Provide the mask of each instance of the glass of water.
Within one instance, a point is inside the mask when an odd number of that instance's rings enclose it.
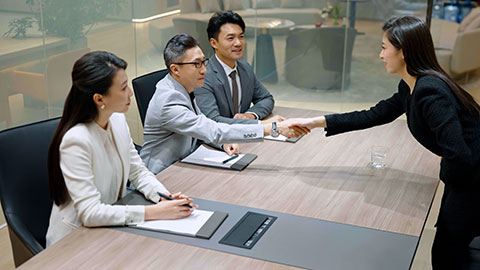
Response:
[[[381,169],[385,167],[386,166],[387,152],[387,147],[383,146],[379,146],[377,145],[372,147],[371,154],[371,161],[369,164],[369,166],[375,169]]]

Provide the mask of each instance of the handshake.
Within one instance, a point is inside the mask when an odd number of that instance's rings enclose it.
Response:
[[[276,122],[278,132],[287,138],[291,138],[298,137],[302,135],[307,134],[314,128],[321,127],[326,127],[326,121],[324,116],[322,116],[311,118],[297,118],[285,119],[283,116],[275,115],[270,118],[260,122],[264,125],[264,136],[270,135],[272,130],[272,122]],[[238,144],[224,144],[223,148],[226,153],[230,155],[238,154],[240,151]]]
[[[319,127],[326,127],[326,122],[324,117],[322,116],[314,118],[297,118],[285,119],[283,116],[275,115],[268,119],[261,122],[264,126],[265,136],[270,135],[272,130],[272,122],[276,122],[278,132],[284,136],[288,138],[298,137],[302,135],[307,134],[314,128]]]

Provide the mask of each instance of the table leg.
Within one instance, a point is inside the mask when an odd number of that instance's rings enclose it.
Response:
[[[350,6],[349,23],[349,27],[351,28],[355,28],[356,12],[356,1],[350,1]]]

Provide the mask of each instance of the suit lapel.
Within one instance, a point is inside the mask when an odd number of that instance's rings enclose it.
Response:
[[[197,107],[194,108],[189,95],[186,89],[177,81],[172,77],[169,75],[166,76],[170,76],[169,78],[171,85],[170,83],[170,88],[178,92],[183,95],[186,99],[187,100],[186,103],[185,103],[192,112],[196,113],[195,111],[196,109],[198,113]]]
[[[128,179],[129,169],[126,165],[130,162],[126,159],[128,159],[130,155],[129,156],[130,147],[124,148],[126,147],[119,147],[122,145],[126,143],[122,140],[122,135],[120,130],[118,126],[113,125],[112,121],[110,119],[109,121],[109,125],[111,125],[112,132],[112,136],[118,153],[119,154],[122,165],[123,170],[122,181],[120,190],[119,195],[120,198],[123,197],[126,192],[124,189],[125,184],[124,184],[127,180]],[[121,150],[126,149],[126,152]]]
[[[240,112],[244,112],[248,110],[250,106],[251,100],[248,98],[253,96],[254,95],[250,93],[253,88],[248,84],[252,82],[247,77],[247,71],[244,66],[239,62],[241,61],[237,61],[237,66],[238,74],[240,78],[241,90],[241,107]]]
[[[226,98],[230,111],[230,112],[233,117],[233,105],[231,92],[230,85],[228,81],[227,76],[221,64],[217,59],[215,55],[210,58],[210,59],[212,71],[216,73],[216,77],[221,85],[225,94]]]
[[[189,110],[198,115],[200,115],[201,111],[197,105],[195,99],[193,103],[192,103],[189,95],[187,91],[181,84],[168,74],[168,78],[170,83],[169,87],[175,91],[177,91],[183,95],[186,98],[187,102],[183,104],[185,104],[188,106]],[[191,138],[191,146],[193,150],[193,145],[195,145],[197,141],[197,139],[193,137],[189,137]]]

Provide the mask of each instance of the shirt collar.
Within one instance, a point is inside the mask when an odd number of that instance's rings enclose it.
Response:
[[[238,76],[238,72],[236,62],[235,63],[235,67],[233,69],[226,64],[218,58],[218,57],[215,53],[215,56],[219,62],[222,66],[227,76],[229,76],[232,71],[236,71],[236,72]]]
[[[101,140],[104,144],[111,136],[112,134],[111,127],[110,118],[107,124],[107,128],[106,130],[101,127],[94,121],[93,120],[90,124],[92,127],[93,131]],[[113,139],[112,137],[111,139]]]
[[[183,85],[179,82],[172,76],[169,74],[167,74],[166,77],[167,80],[170,81],[171,84],[173,89],[181,93],[186,97],[189,97],[189,93],[188,92]]]

